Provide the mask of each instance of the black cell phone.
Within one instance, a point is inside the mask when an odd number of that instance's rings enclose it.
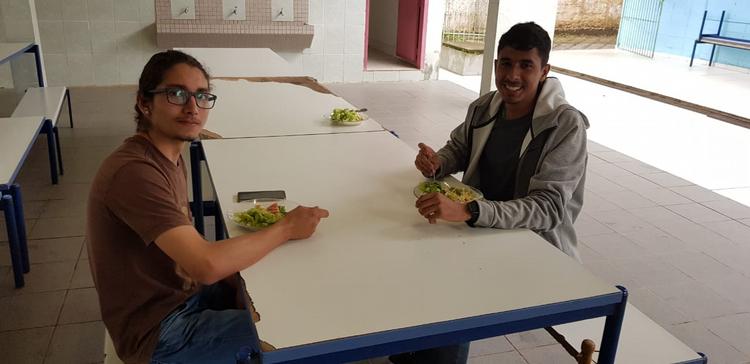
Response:
[[[275,190],[273,191],[245,191],[237,193],[237,202],[259,199],[277,199],[281,200],[286,199],[286,195],[285,191],[281,190]]]

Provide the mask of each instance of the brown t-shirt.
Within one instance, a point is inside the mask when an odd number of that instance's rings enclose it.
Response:
[[[181,156],[176,166],[168,159],[145,137],[137,135],[130,138],[103,162],[93,182],[89,197],[87,217],[87,234],[90,265],[99,300],[103,320],[113,340],[118,356],[127,363],[148,362],[157,344],[161,320],[199,289],[177,272],[178,266],[153,242],[161,234],[177,226],[192,225],[188,209],[186,170]]]

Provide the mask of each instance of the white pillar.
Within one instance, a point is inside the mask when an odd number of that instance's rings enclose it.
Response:
[[[492,84],[493,61],[496,56],[497,41],[509,28],[518,23],[533,21],[539,25],[548,32],[551,39],[553,39],[556,20],[558,0],[490,0],[488,12],[488,16],[485,39],[485,45],[480,95],[485,94],[494,88]]]

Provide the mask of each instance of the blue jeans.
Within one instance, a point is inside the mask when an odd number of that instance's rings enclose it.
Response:
[[[237,309],[235,292],[232,288],[221,283],[204,287],[161,321],[161,328],[158,343],[151,360],[151,364],[204,363],[210,364],[214,363],[221,364],[234,363],[236,354],[242,346],[256,346],[257,340],[252,331],[252,318],[249,311],[242,309]]]

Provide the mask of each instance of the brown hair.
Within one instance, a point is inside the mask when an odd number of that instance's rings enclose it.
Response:
[[[200,70],[208,81],[210,81],[210,77],[202,64],[192,56],[182,52],[173,50],[166,51],[154,54],[146,64],[139,79],[139,87],[137,93],[138,100],[153,100],[153,95],[149,91],[153,90],[162,82],[167,71],[177,64],[186,64]],[[151,123],[142,112],[136,102],[135,109],[135,119],[137,126],[137,132],[145,132],[149,130]]]

